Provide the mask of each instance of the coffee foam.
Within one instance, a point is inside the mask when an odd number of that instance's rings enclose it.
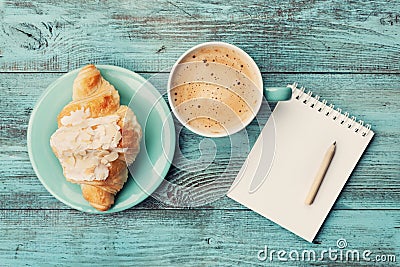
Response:
[[[258,74],[250,67],[249,60],[244,58],[239,52],[234,49],[229,48],[217,45],[212,45],[210,46],[201,47],[187,54],[180,62],[181,63],[195,62],[214,63],[218,63],[237,70],[247,76],[251,81],[258,82]]]
[[[229,106],[235,114],[237,116],[242,120],[245,120],[249,115],[251,117],[252,111],[248,104],[244,100],[244,99],[227,88],[220,85],[204,82],[193,82],[185,84],[176,87],[171,90],[171,94],[173,103],[176,107],[178,107],[185,102],[189,100],[206,99],[215,100],[216,104],[211,101],[207,104],[216,106],[218,108],[220,104],[224,103],[222,104]],[[203,108],[207,108],[213,110],[213,106],[203,106]],[[217,110],[214,112],[216,117],[218,115]],[[194,102],[193,105],[197,105]],[[222,119],[217,120],[221,121]]]
[[[170,81],[170,99],[181,121],[194,129],[198,132],[208,135],[209,133],[223,135],[231,133],[244,126],[253,117],[261,103],[262,97],[261,89],[256,86],[254,81],[260,80],[258,76],[252,72],[248,64],[235,50],[225,48],[215,47],[206,47],[193,51],[184,57],[176,67]]]

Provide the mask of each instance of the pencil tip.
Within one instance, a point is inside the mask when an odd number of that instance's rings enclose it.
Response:
[[[336,141],[334,141],[333,145],[336,145]]]

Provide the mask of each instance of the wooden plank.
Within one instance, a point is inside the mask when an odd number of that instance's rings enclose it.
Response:
[[[400,156],[399,135],[400,118],[396,115],[400,105],[398,87],[400,75],[396,75],[314,74],[264,74],[265,86],[286,84],[288,82],[297,81],[318,93],[342,108],[362,118],[367,122],[372,123],[376,136],[358,165],[336,205],[335,209],[398,209],[400,200],[399,165]],[[0,202],[0,209],[63,209],[67,208],[64,204],[60,203],[49,194],[37,179],[29,162],[26,145],[26,132],[29,116],[35,103],[45,87],[61,75],[56,73],[39,74],[3,73],[0,76],[0,90],[3,94],[0,104],[0,148],[2,152],[0,156],[0,198],[4,200]],[[217,144],[222,149],[211,168],[204,170],[197,170],[191,174],[173,167],[169,172],[168,179],[178,181],[184,180],[200,183],[213,178],[219,177],[225,181],[234,179],[245,157],[232,156],[233,168],[227,171],[229,144],[218,139]],[[201,138],[187,132],[181,141],[181,151],[190,158],[195,158],[200,155],[198,147]],[[234,209],[244,209],[240,205],[226,198],[224,198],[201,208]],[[138,206],[139,209],[153,209],[171,207],[151,199]],[[253,123],[248,128],[249,142],[253,144],[260,130],[257,124]],[[167,74],[151,80],[154,80],[156,87],[160,85]],[[221,185],[217,190],[227,190],[229,182]],[[184,168],[193,170],[193,166],[186,164]],[[147,73],[145,78],[150,78],[152,74]],[[208,155],[213,154],[208,151],[204,151]]]
[[[330,260],[327,254],[323,255],[323,260],[301,261],[302,250],[313,250],[320,256],[323,249],[340,250],[337,246],[337,239],[345,239],[348,246],[342,249],[343,253],[349,250],[359,250],[362,257],[363,250],[371,250],[371,258],[377,255],[396,255],[399,262],[400,237],[399,232],[400,224],[398,211],[333,211],[313,244],[307,242],[251,211],[191,210],[165,210],[159,211],[133,210],[105,216],[94,216],[75,211],[15,210],[1,210],[0,215],[0,231],[3,235],[0,244],[0,261],[3,266],[14,266],[39,263],[50,265],[64,264],[86,266],[100,265],[171,266],[250,266],[328,266],[369,266],[372,262],[349,260]],[[258,260],[258,252],[265,249],[267,245],[269,253],[273,250],[297,250],[300,254],[299,261],[280,262],[275,253],[272,262],[268,259],[264,261]],[[385,263],[385,266],[395,266],[396,263]]]
[[[350,3],[339,0],[321,1],[247,1],[233,0],[228,2],[180,1],[167,1],[153,0],[132,2],[115,0],[92,3],[85,1],[63,1],[62,6],[55,0],[38,1],[4,1],[0,34],[0,71],[67,71],[88,63],[107,64],[114,64],[140,71],[160,71],[170,68],[177,58],[186,50],[196,44],[207,41],[226,41],[240,46],[252,56],[263,71],[272,72],[314,72],[399,73],[400,49],[400,7],[396,1],[379,0],[375,1],[354,1]]]

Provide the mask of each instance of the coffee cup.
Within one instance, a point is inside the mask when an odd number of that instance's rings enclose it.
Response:
[[[231,44],[220,42],[207,42],[195,46],[184,53],[173,66],[170,73],[168,83],[168,99],[172,110],[176,118],[186,127],[193,132],[206,137],[220,137],[234,134],[247,126],[255,117],[261,106],[264,94],[268,101],[282,101],[290,99],[292,90],[288,87],[273,87],[263,89],[263,83],[260,70],[252,58],[241,49]]]

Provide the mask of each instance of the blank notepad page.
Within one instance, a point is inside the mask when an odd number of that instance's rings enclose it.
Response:
[[[261,133],[242,168],[228,193],[229,197],[305,239],[312,242],[349,177],[374,134],[370,129],[370,125],[366,125],[361,121],[356,121],[354,117],[349,117],[347,113],[343,114],[338,110],[319,101],[319,97],[312,97],[311,93],[307,94],[292,85],[293,95],[290,101],[279,102]],[[327,150],[334,141],[336,141],[336,151],[328,170],[312,205],[306,205],[304,202]],[[270,166],[265,166],[265,162],[271,162]],[[250,190],[255,188],[253,183],[257,183],[256,190]]]

